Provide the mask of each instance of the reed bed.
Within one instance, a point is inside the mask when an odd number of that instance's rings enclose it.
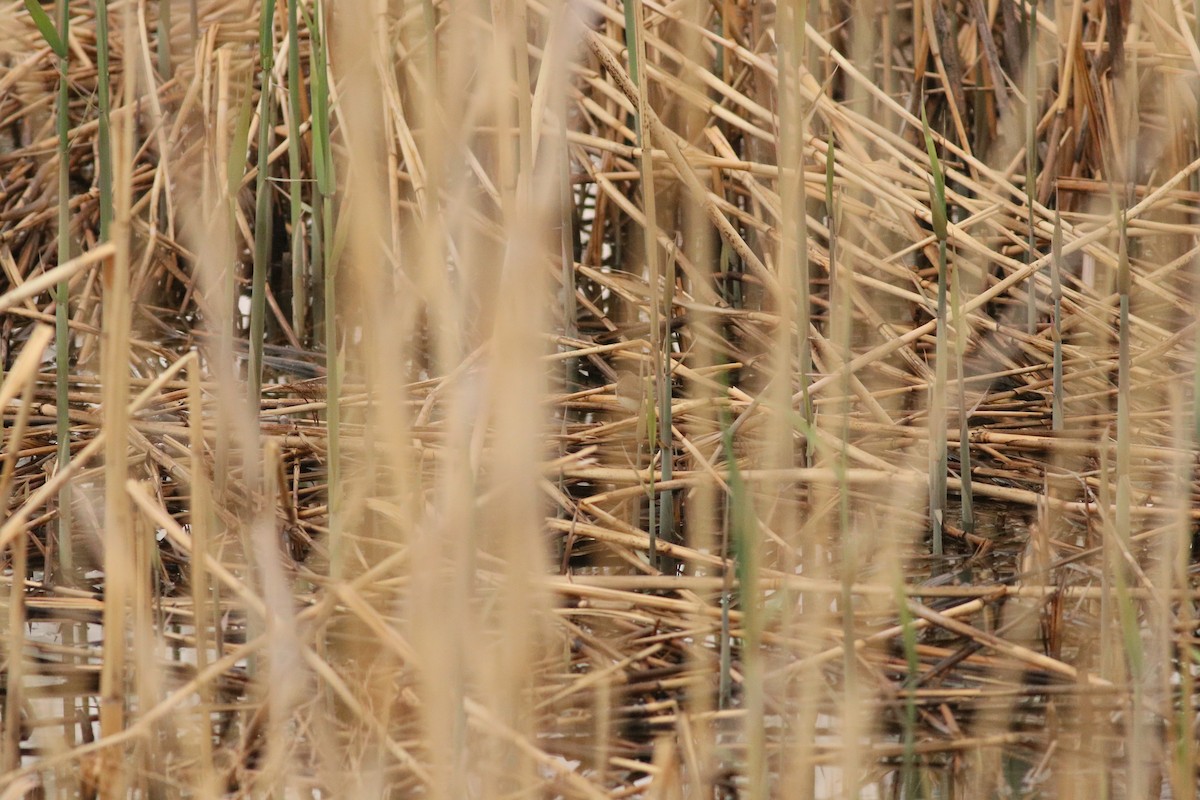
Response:
[[[766,798],[771,797],[1197,797],[1197,558],[1200,350],[1200,17],[1190,1],[806,2],[227,0],[7,3],[0,6],[0,553],[0,797]]]

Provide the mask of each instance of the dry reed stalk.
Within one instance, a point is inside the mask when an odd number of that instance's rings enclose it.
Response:
[[[113,255],[105,265],[103,287],[103,335],[101,349],[104,429],[110,431],[104,447],[105,481],[103,521],[105,590],[104,627],[106,631],[98,702],[100,737],[112,737],[126,728],[127,689],[125,682],[129,584],[140,578],[134,568],[130,540],[132,529],[124,485],[128,471],[128,454],[125,430],[127,424],[128,370],[125,361],[132,314],[130,291],[132,255],[132,181],[135,133],[132,106],[139,96],[137,70],[124,71],[122,90],[124,112],[115,114],[113,177],[114,214],[112,227]],[[101,778],[100,795],[114,798],[128,790],[130,777],[124,761],[109,754]],[[135,21],[131,9],[125,9],[121,15],[123,40],[128,44],[134,40]]]
[[[1195,523],[1194,442],[1195,288],[1196,157],[1189,85],[1200,59],[1190,5],[1011,2],[882,6],[614,3],[291,3],[287,5],[191,2],[188,23],[164,3],[91,12],[72,7],[65,101],[53,112],[61,55],[23,10],[0,29],[0,407],[5,426],[0,545],[12,553],[3,616],[24,650],[6,650],[4,785],[38,774],[51,792],[172,793],[185,783],[218,792],[554,795],[585,797],[805,794],[1148,793],[1194,794],[1190,747],[1195,691],[1187,665],[1197,589],[1189,544]],[[74,481],[78,586],[55,584],[54,494]],[[62,312],[78,350],[63,381],[36,371],[43,324]],[[924,495],[944,478],[944,554],[931,559]],[[944,232],[930,194],[923,111],[945,175]],[[81,256],[55,261],[55,219],[65,210]],[[69,120],[69,151],[57,156],[56,120]],[[927,457],[953,437],[959,464]],[[47,290],[69,282],[69,309]]]

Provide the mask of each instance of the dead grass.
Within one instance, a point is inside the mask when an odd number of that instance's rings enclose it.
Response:
[[[106,52],[92,4],[69,6],[67,119],[56,108],[60,47],[19,2],[0,7],[0,477],[3,622],[0,797],[752,797],[1196,797],[1197,789],[1196,615],[1197,287],[1199,25],[1192,5],[1178,2],[753,3],[288,1],[109,3]]]

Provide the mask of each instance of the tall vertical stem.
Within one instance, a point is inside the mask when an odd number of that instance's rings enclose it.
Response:
[[[328,51],[323,1],[315,0],[312,17],[308,19],[312,52],[311,103],[313,144],[312,153],[313,167],[320,203],[313,201],[313,275],[323,280],[323,292],[318,294],[322,312],[316,319],[325,348],[327,379],[327,467],[330,573],[335,578],[340,575],[343,557],[340,524],[340,408],[341,372],[337,334],[336,256],[334,252],[334,231],[333,196],[336,188],[329,127]]]
[[[61,265],[70,259],[71,238],[70,233],[70,183],[69,120],[68,50],[58,60],[59,76],[56,116],[58,168],[58,209],[57,260]],[[69,320],[69,281],[65,279],[58,284],[56,294],[56,388],[58,468],[65,469],[70,459],[69,383],[71,350]],[[65,483],[59,495],[58,532],[61,568],[68,581],[72,580],[75,568],[72,541],[71,494],[70,483]],[[66,44],[69,33],[69,0],[57,0],[57,27],[60,40]]]
[[[273,109],[270,87],[273,69],[274,47],[272,33],[275,1],[264,0],[260,30],[260,86],[256,186],[256,203],[249,345],[250,358],[248,379],[250,403],[256,414],[260,400],[263,375],[262,358],[264,341],[266,298],[266,276],[271,256],[271,193],[267,178],[269,163]]]
[[[1028,38],[1026,71],[1025,138],[1025,180],[1027,215],[1027,253],[1028,263],[1033,263],[1036,259],[1035,213],[1034,206],[1036,196],[1037,156],[1037,137],[1038,105],[1037,101],[1038,81],[1037,48],[1038,33],[1037,29],[1038,9],[1037,0],[1032,0],[1028,20]],[[1032,335],[1036,329],[1037,315],[1036,274],[1031,274],[1026,284],[1027,300],[1027,333]]]
[[[307,320],[308,292],[304,266],[304,232],[302,224],[302,182],[300,122],[301,102],[298,18],[298,0],[287,0],[288,50],[288,137],[292,288],[292,323],[295,334],[302,343],[305,339]]]

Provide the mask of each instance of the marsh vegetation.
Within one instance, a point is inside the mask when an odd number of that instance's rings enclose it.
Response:
[[[1200,23],[1192,0],[852,0],[571,0],[100,0],[0,4],[0,626],[0,797],[768,798],[1197,797],[1196,563],[1200,265]]]

